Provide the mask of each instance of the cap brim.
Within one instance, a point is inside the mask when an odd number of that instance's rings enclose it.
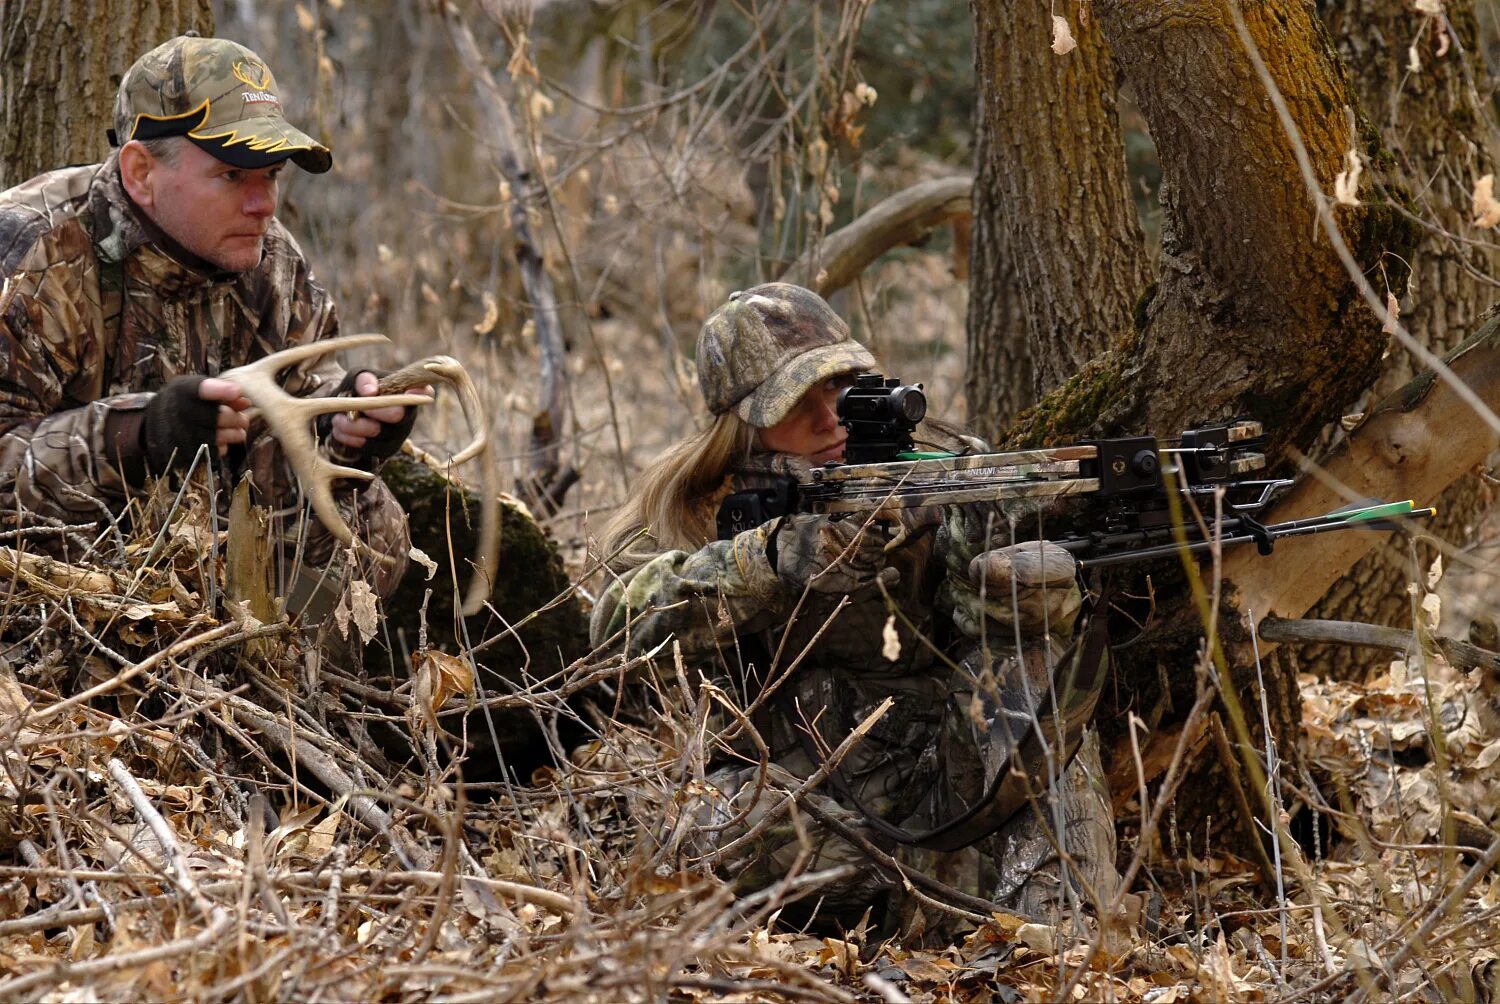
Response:
[[[745,421],[756,428],[768,428],[775,425],[787,416],[809,389],[826,380],[837,376],[869,370],[875,367],[875,357],[863,346],[851,339],[831,345],[821,346],[800,354],[785,364],[736,406],[737,413]]]
[[[290,159],[302,169],[311,173],[324,173],[332,167],[331,151],[279,117],[264,117],[237,121],[230,128],[210,129],[188,133],[188,138],[201,148],[223,162],[242,168],[257,168],[269,166]]]

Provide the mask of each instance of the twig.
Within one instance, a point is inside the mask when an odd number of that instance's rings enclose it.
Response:
[[[162,851],[181,891],[188,896],[206,917],[212,917],[214,909],[199,890],[190,872],[174,834],[141,789],[138,782],[118,759],[110,758],[106,765],[107,772],[151,831]]]
[[[202,633],[181,639],[170,646],[126,668],[111,678],[81,692],[31,714],[19,716],[8,728],[0,728],[0,741],[10,741],[24,725],[34,727],[58,714],[87,702],[98,696],[111,691],[161,664],[197,647],[240,633],[246,640],[262,628],[247,630],[239,623],[227,623]]]
[[[1380,987],[1380,977],[1388,973],[1397,973],[1401,967],[1419,953],[1427,950],[1431,936],[1438,926],[1457,909],[1467,895],[1500,861],[1500,838],[1496,838],[1444,898],[1427,910],[1427,916],[1385,966],[1385,973],[1377,974],[1374,984],[1363,987],[1350,999],[1351,1004],[1362,1004],[1372,990]]]
[[[908,868],[876,846],[865,836],[824,811],[813,802],[809,801],[799,806],[819,823],[841,838],[859,848],[876,864],[888,872],[942,899],[932,903],[944,911],[977,923],[988,921],[995,910],[994,902],[967,894],[935,879],[916,869]]]
[[[824,758],[820,767],[801,784],[765,812],[764,816],[746,833],[704,857],[709,860],[720,861],[758,838],[761,832],[787,812],[793,804],[800,803],[804,795],[822,784],[843,759],[860,743],[871,728],[882,718],[892,705],[893,699],[887,696],[840,744],[830,755]]]
[[[221,912],[207,929],[194,936],[137,951],[109,955],[99,959],[82,962],[63,962],[49,969],[0,982],[0,999],[19,1000],[37,996],[34,992],[37,988],[66,981],[80,983],[108,973],[145,965],[208,949],[226,933],[232,921],[229,913]]]
[[[1268,640],[1279,642],[1311,642],[1373,647],[1402,652],[1411,652],[1420,644],[1413,631],[1358,622],[1310,619],[1287,619],[1270,616],[1260,624],[1259,634]],[[1479,668],[1500,672],[1500,655],[1464,641],[1445,636],[1431,635],[1432,640],[1452,665],[1463,670]]]
[[[671,978],[671,984],[675,987],[693,990],[702,990],[738,996],[751,993],[757,999],[763,999],[763,995],[778,996],[794,1000],[854,1002],[858,999],[827,984],[817,989],[797,987],[775,981],[739,978],[720,978],[682,975]]]
[[[438,886],[442,881],[442,873],[430,871],[385,871],[373,868],[354,867],[337,870],[303,871],[270,875],[270,882],[278,888],[293,887],[332,888],[336,882],[341,887],[346,883],[381,883],[405,887],[418,886]],[[486,877],[464,876],[460,881],[482,887],[503,897],[537,906],[564,917],[573,917],[577,911],[575,903],[567,896],[534,886]],[[53,911],[0,922],[0,937],[106,921],[109,915],[105,907],[91,907],[64,911]],[[163,894],[109,904],[109,910],[119,913],[148,911],[178,903],[181,898],[176,894]],[[208,881],[197,888],[206,896],[237,893],[243,887],[243,878]]]

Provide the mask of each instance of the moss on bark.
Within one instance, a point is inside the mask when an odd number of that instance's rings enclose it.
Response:
[[[408,513],[413,543],[438,563],[438,571],[429,582],[423,567],[412,562],[394,594],[384,604],[392,635],[403,634],[408,647],[415,648],[421,631],[423,598],[429,587],[433,593],[426,606],[427,642],[431,646],[451,652],[490,641],[476,656],[485,688],[492,692],[508,692],[525,677],[535,679],[555,672],[587,651],[586,621],[577,599],[570,595],[509,633],[508,629],[563,595],[571,585],[554,543],[528,513],[512,505],[502,504],[500,565],[488,609],[468,618],[459,618],[456,607],[469,578],[472,556],[478,554],[478,499],[428,467],[399,456],[382,469],[382,477]],[[535,742],[537,735],[532,715],[516,716],[525,723],[518,741]],[[459,568],[455,586],[454,559]]]

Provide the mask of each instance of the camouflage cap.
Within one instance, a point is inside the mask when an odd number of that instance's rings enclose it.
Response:
[[[254,52],[230,40],[186,35],[171,39],[139,58],[121,80],[115,106],[111,144],[182,135],[220,160],[238,167],[253,168],[268,166],[289,158],[309,173],[323,173],[332,167],[332,151],[286,122],[272,73]]]
[[[736,292],[706,320],[697,342],[697,362],[700,384],[706,405],[716,416],[733,408],[750,425],[765,429],[780,422],[810,388],[831,377],[874,368],[875,360],[868,350],[850,337],[848,326],[819,295],[803,287],[784,283],[771,283]]]

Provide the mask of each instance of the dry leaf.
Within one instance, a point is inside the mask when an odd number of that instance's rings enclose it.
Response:
[[[1440,31],[1438,37],[1438,44],[1435,53],[1436,58],[1442,59],[1450,49],[1450,34],[1446,31]]]
[[[534,81],[539,81],[539,75],[536,67],[529,57],[529,37],[523,33],[516,39],[514,50],[506,68],[507,75],[514,81],[518,81],[522,76],[529,77]]]
[[[332,615],[341,637],[347,639],[349,634],[350,613],[347,594],[340,595],[340,600],[334,609]]]
[[[298,3],[295,8],[296,17],[300,28],[305,32],[312,32],[316,25],[314,17],[310,10],[302,4]]]
[[[1486,174],[1476,181],[1472,194],[1472,209],[1474,217],[1474,225],[1488,228],[1500,223],[1500,202],[1494,198],[1494,174]]]
[[[1408,48],[1408,59],[1407,70],[1413,73],[1417,73],[1421,71],[1421,63],[1417,45],[1418,44],[1414,43]]]
[[[1436,593],[1426,593],[1423,598],[1420,606],[1423,613],[1426,627],[1431,630],[1437,630],[1441,617],[1441,599]]]
[[[474,334],[483,335],[490,333],[494,328],[499,318],[499,308],[497,299],[492,292],[485,290],[482,295],[485,308],[485,314],[482,320],[474,326]]]
[[[1030,948],[1040,953],[1049,955],[1053,954],[1055,947],[1054,931],[1051,925],[1034,923],[1028,923],[1020,926],[1015,932],[1017,939]]]
[[[854,96],[866,106],[873,106],[877,100],[878,94],[876,89],[861,81],[854,89]]]
[[[1066,19],[1061,16],[1053,15],[1053,40],[1051,46],[1052,51],[1058,55],[1064,55],[1074,50],[1077,44],[1072,34]]]
[[[376,598],[375,593],[368,583],[361,580],[355,580],[350,584],[349,595],[350,613],[363,641],[368,644],[377,634],[378,620]]]
[[[537,121],[554,111],[555,104],[550,98],[538,91],[533,91],[528,100],[528,111],[532,120]]]
[[[1334,184],[1334,198],[1340,204],[1355,206],[1360,204],[1357,194],[1362,168],[1361,160],[1356,150],[1352,148],[1347,151],[1345,156],[1347,167],[1336,176]]]
[[[468,694],[473,692],[475,679],[472,666],[469,661],[432,649],[423,649],[413,655],[417,680],[430,702],[430,710],[434,711],[442,707],[451,696],[461,693]]]
[[[424,551],[413,545],[409,549],[408,555],[410,560],[423,567],[426,571],[425,580],[432,580],[438,569],[438,563]]]
[[[312,859],[321,859],[332,851],[336,835],[343,818],[342,806],[347,800],[347,795],[341,797],[330,809],[327,816],[309,830],[307,842],[301,853]]]
[[[1396,333],[1399,327],[1400,309],[1399,302],[1393,292],[1387,291],[1385,307],[1387,315],[1382,328],[1383,333],[1390,334]]]
[[[889,615],[882,632],[882,654],[887,661],[894,662],[901,656],[901,644],[895,625],[895,615]]]
[[[1435,590],[1437,585],[1442,579],[1444,572],[1443,556],[1439,555],[1435,557],[1428,570],[1426,578],[1426,583],[1428,590]]]
[[[1420,13],[1432,16],[1439,16],[1443,14],[1443,0],[1415,0],[1415,9]]]

